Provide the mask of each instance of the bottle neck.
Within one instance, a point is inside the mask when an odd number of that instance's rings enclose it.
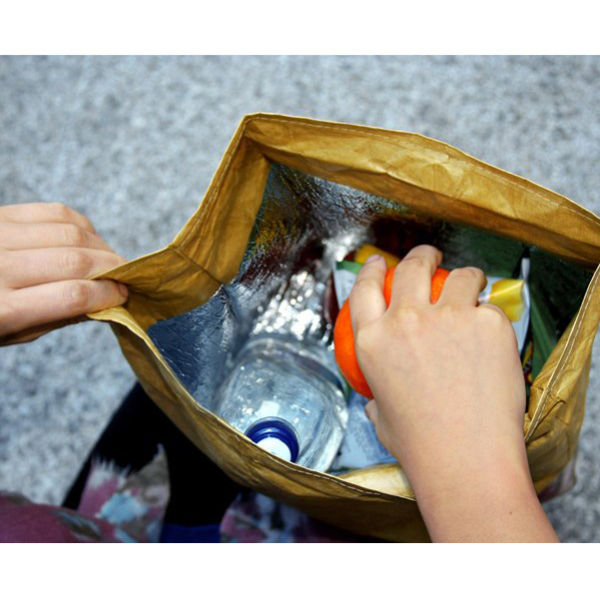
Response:
[[[292,425],[283,419],[276,417],[269,417],[258,420],[254,423],[246,430],[245,435],[259,446],[277,456],[291,462],[296,462],[298,458],[300,448],[298,437]]]

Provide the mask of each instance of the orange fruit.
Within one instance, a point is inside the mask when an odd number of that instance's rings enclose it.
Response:
[[[431,303],[436,303],[439,298],[446,279],[450,272],[446,269],[438,267],[433,275],[431,287]],[[387,269],[384,285],[384,298],[388,307],[391,301],[393,279],[395,268]]]
[[[356,357],[354,342],[354,335],[352,327],[349,298],[344,303],[338,315],[334,329],[334,353],[339,368],[351,387],[358,393],[367,398],[374,398],[371,390],[361,370]],[[435,272],[432,279],[431,302],[435,304],[438,300],[446,279],[450,271],[439,267]],[[393,278],[395,267],[387,270],[384,283],[384,296],[387,307],[391,302]]]
[[[367,398],[372,398],[373,396],[369,386],[361,370],[356,357],[350,311],[349,302],[347,299],[343,305],[338,315],[334,329],[334,350],[335,356],[339,369],[350,385],[357,393]]]
[[[431,303],[436,303],[440,296],[444,285],[447,278],[451,271],[440,267],[439,266],[436,270],[432,279],[431,298]]]

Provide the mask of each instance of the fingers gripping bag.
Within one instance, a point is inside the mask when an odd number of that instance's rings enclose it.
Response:
[[[284,334],[297,356],[299,342],[332,352],[334,299],[329,281],[336,264],[365,244],[371,244],[399,258],[418,243],[431,243],[443,250],[446,270],[470,264],[500,278],[517,280],[524,256],[528,259],[529,325],[530,398],[522,426],[534,483],[539,493],[569,487],[563,475],[575,457],[584,411],[593,340],[600,317],[599,288],[600,218],[565,197],[478,160],[446,144],[417,134],[277,115],[257,114],[243,118],[197,211],[168,246],[112,270],[107,276],[130,287],[127,305],[90,315],[111,324],[124,354],[148,394],[190,440],[234,480],[323,521],[355,533],[396,541],[425,541],[429,539],[401,465],[390,462],[335,472],[320,470],[289,460],[297,449],[277,455],[255,442],[215,413],[214,404],[220,388],[235,369],[236,359],[254,336]],[[341,388],[335,377],[320,371],[313,382],[326,381],[338,401]],[[342,427],[347,421],[346,408],[340,406],[336,416]],[[315,361],[306,355],[303,360],[318,372]]]

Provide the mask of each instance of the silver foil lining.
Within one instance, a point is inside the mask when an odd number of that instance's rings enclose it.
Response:
[[[147,332],[182,383],[201,405],[209,406],[217,388],[225,377],[235,355],[248,336],[263,333],[279,333],[313,341],[331,348],[334,308],[332,301],[330,278],[335,263],[367,241],[401,257],[416,244],[429,243],[443,249],[445,268],[467,265],[479,266],[487,273],[508,277],[515,276],[522,255],[531,254],[531,288],[548,299],[555,318],[557,330],[565,327],[579,305],[592,274],[524,243],[467,226],[445,222],[428,215],[418,214],[403,205],[355,189],[318,178],[278,164],[273,163],[250,240],[237,276],[231,283],[222,286],[208,302],[198,308],[153,325]],[[561,286],[568,290],[571,300],[566,307]]]

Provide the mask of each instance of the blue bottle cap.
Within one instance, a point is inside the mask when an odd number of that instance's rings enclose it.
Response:
[[[259,420],[252,424],[244,434],[258,445],[278,456],[292,462],[296,462],[299,452],[299,445],[296,433],[291,425],[285,420],[275,417],[268,417]]]

